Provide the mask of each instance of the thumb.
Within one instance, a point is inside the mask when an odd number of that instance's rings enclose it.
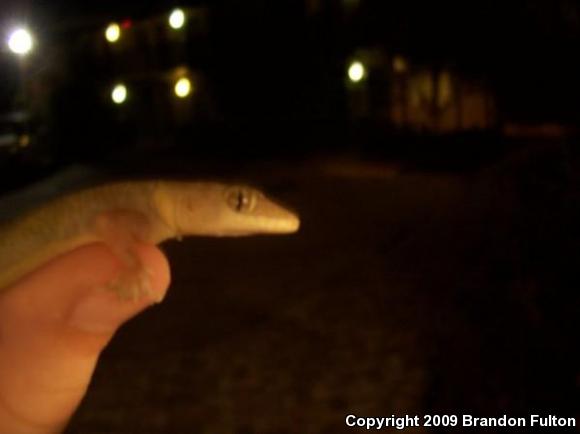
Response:
[[[102,289],[120,272],[121,264],[103,244],[92,244],[58,257],[0,294],[0,434],[39,433],[53,433],[62,430],[84,395],[100,353],[120,325],[164,296],[169,283],[169,266],[163,253],[155,246],[143,245],[137,247],[137,256],[151,272],[152,294],[138,301],[122,301],[114,292]]]

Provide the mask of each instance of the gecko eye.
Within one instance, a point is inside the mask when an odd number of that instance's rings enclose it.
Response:
[[[228,191],[227,196],[227,202],[230,207],[237,212],[248,212],[252,211],[255,205],[255,196],[250,190],[243,188],[235,188]]]

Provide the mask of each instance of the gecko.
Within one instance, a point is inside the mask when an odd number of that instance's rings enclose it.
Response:
[[[138,258],[135,248],[140,243],[160,244],[171,239],[180,239],[186,236],[243,236],[263,234],[289,234],[299,230],[300,220],[297,214],[271,200],[258,189],[242,184],[229,184],[214,182],[200,182],[150,180],[114,182],[72,193],[56,199],[0,227],[0,293],[37,268],[58,256],[86,244],[102,241],[122,264],[120,274],[107,286],[123,299],[137,299],[149,291],[150,273]]]

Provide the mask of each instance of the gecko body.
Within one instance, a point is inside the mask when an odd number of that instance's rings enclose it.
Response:
[[[138,260],[134,250],[136,243],[159,244],[169,239],[193,235],[208,236],[233,236],[292,233],[298,230],[300,223],[297,215],[272,201],[257,189],[243,185],[208,182],[135,181],[113,183],[77,192],[55,200],[7,224],[0,228],[0,292],[51,259],[83,245],[95,242],[104,242],[123,264],[124,270],[112,287],[121,295],[137,296],[143,292],[147,279],[147,273]]]

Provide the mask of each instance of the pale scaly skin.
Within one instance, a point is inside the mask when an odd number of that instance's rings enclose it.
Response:
[[[137,243],[158,244],[168,239],[194,235],[213,236],[237,236],[292,233],[298,230],[300,222],[296,214],[273,202],[256,189],[243,185],[205,182],[135,181],[108,184],[74,193],[49,203],[0,228],[0,292],[4,290],[38,267],[56,257],[83,245],[95,242],[104,242],[118,258],[122,266],[122,271],[110,287],[122,297],[136,299],[148,292],[149,273],[139,261],[135,251]]]

